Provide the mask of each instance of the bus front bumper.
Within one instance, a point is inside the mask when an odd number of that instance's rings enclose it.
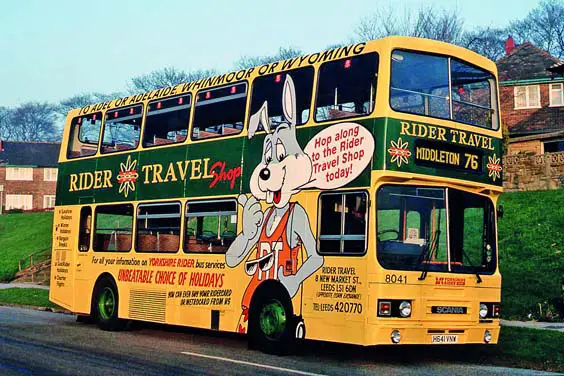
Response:
[[[496,344],[498,341],[500,328],[498,323],[492,323],[473,326],[458,326],[426,327],[405,325],[397,325],[375,326],[369,331],[370,337],[367,342],[374,345],[407,344],[437,344],[441,345],[454,344]]]

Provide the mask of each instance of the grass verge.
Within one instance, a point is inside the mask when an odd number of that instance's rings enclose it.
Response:
[[[7,214],[0,215],[0,281],[12,279],[18,270],[18,261],[23,258],[33,253],[48,247],[51,245],[53,212],[39,212],[37,213]]]
[[[486,348],[489,359],[493,359],[493,363],[507,366],[547,370],[551,371],[564,372],[564,333],[552,330],[545,330],[504,326],[501,330],[499,344],[493,348]]]
[[[504,217],[499,220],[499,248],[500,268],[503,280],[502,289],[503,317],[507,319],[526,319],[529,314],[538,319],[546,318],[548,309],[553,311],[558,302],[561,296],[561,280],[564,276],[564,204],[564,189],[550,191],[516,192],[503,194],[500,201],[504,206]]]
[[[62,309],[61,307],[49,301],[49,291],[35,288],[9,288],[0,290],[0,305],[5,304],[40,307],[44,307],[56,309]]]

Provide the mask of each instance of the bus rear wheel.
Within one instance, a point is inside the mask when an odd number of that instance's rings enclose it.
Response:
[[[107,279],[103,279],[97,286],[95,292],[94,306],[99,327],[103,330],[112,331],[122,330],[125,325],[125,321],[118,318],[119,297],[115,284],[111,281]]]

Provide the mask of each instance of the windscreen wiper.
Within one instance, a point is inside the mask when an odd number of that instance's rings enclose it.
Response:
[[[429,244],[424,248],[422,254],[426,251],[423,261],[424,264],[422,272],[418,279],[419,280],[425,280],[429,269],[429,262],[436,249],[437,242],[440,235],[440,231],[438,229],[433,235],[433,236],[430,240]]]
[[[462,249],[463,258],[464,256],[471,267],[472,267],[477,278],[477,283],[482,283],[482,279],[478,271],[478,269],[472,262],[465,252]]]

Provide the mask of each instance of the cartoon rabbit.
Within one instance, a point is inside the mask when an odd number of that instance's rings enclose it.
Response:
[[[226,262],[229,267],[235,267],[248,257],[249,253],[256,247],[256,258],[246,261],[245,270],[252,278],[244,294],[242,301],[242,315],[238,330],[245,333],[250,303],[254,292],[263,281],[270,279],[278,279],[286,289],[291,297],[295,296],[302,282],[322,266],[324,258],[316,252],[316,241],[312,232],[306,211],[298,202],[290,202],[292,195],[299,192],[301,187],[310,181],[312,173],[312,163],[309,156],[304,153],[297,140],[296,133],[296,98],[293,79],[287,74],[283,88],[283,112],[286,120],[273,129],[267,110],[268,102],[264,102],[259,111],[250,117],[248,134],[251,139],[261,123],[267,133],[263,145],[262,159],[253,171],[250,182],[251,197],[240,195],[237,202],[243,206],[242,223],[242,231],[230,246],[226,254]],[[301,246],[304,251],[304,261],[298,269],[298,256]],[[263,212],[259,200],[265,200],[270,206]]]

